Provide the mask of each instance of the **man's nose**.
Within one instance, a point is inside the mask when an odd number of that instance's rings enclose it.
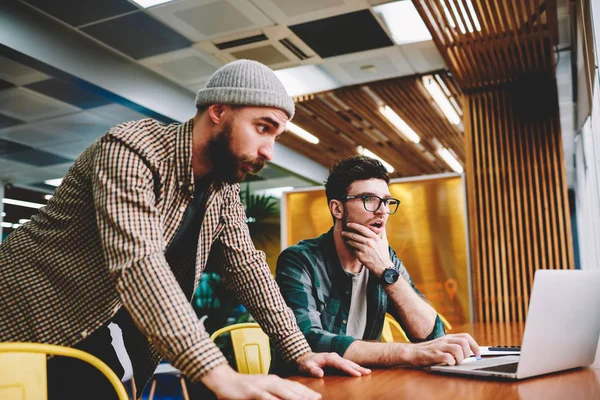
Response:
[[[266,161],[270,161],[272,159],[274,151],[274,141],[269,141],[265,143],[264,143],[259,147],[258,152],[259,157],[263,157]]]

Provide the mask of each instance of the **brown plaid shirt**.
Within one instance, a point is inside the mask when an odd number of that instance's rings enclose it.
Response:
[[[153,120],[147,119],[118,125],[89,147],[76,161],[45,208],[0,244],[0,341],[28,341],[73,346],[112,319],[122,306],[126,308],[138,330],[139,339],[126,341],[138,384],[146,383],[162,356],[195,382],[210,370],[226,360],[211,340],[191,307],[190,301],[213,245],[223,263],[222,269],[233,290],[288,360],[292,360],[311,350],[295,322],[294,315],[285,303],[265,261],[264,253],[256,250],[249,236],[244,209],[239,199],[239,185],[213,184],[208,190],[204,216],[196,252],[182,252],[166,261],[165,252],[181,224],[194,192],[192,165],[192,121],[179,125],[165,126]]]

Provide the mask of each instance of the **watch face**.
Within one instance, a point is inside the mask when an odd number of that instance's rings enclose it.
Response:
[[[391,269],[386,269],[384,273],[384,281],[389,284],[394,283],[396,282],[399,276],[399,273],[394,269],[389,268]]]

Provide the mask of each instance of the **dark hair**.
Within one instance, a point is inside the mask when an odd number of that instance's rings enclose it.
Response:
[[[337,162],[330,171],[325,186],[328,203],[333,199],[342,200],[347,194],[349,188],[353,182],[357,181],[373,179],[380,179],[389,184],[389,176],[387,171],[381,162],[373,158],[362,156],[353,156]]]

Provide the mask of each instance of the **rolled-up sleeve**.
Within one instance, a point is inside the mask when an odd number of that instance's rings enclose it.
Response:
[[[300,329],[314,352],[335,352],[342,356],[355,339],[351,336],[334,334],[323,329],[317,304],[318,300],[314,298],[313,291],[314,279],[310,272],[310,262],[298,251],[292,248],[288,248],[279,256],[276,271],[276,279],[286,303],[293,311]]]
[[[274,342],[285,361],[291,361],[310,351],[310,347],[298,328],[294,315],[284,300],[266,262],[264,253],[256,249],[251,239],[246,221],[246,215],[239,197],[239,185],[232,185],[226,189],[225,200],[222,216],[224,220],[225,226],[219,237],[219,247],[224,264],[222,269],[233,291],[266,333]]]
[[[97,212],[97,222],[105,257],[110,273],[115,277],[116,287],[122,302],[137,327],[149,340],[164,358],[180,370],[193,382],[199,381],[202,376],[216,366],[227,362],[221,352],[210,339],[184,294],[164,256],[166,245],[163,235],[162,219],[155,205],[153,174],[140,157],[119,141],[106,136],[100,144],[95,156],[94,164],[95,172],[93,180],[94,202]]]

